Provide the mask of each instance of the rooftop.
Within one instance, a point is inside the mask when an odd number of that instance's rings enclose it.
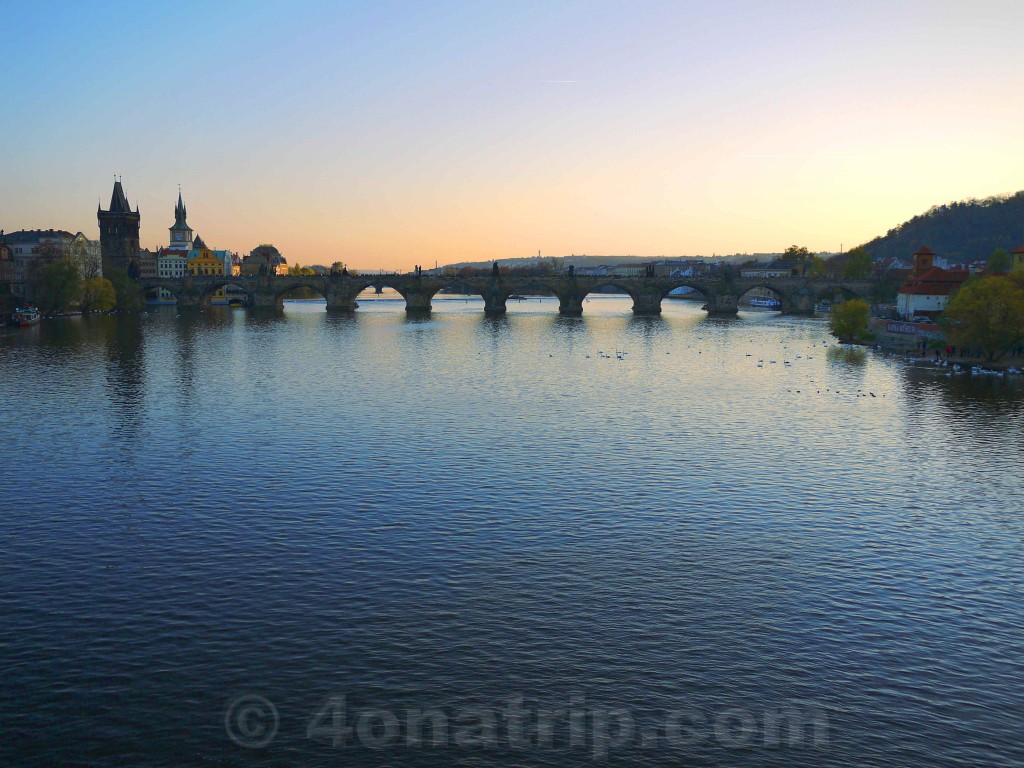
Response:
[[[918,277],[907,280],[900,289],[900,294],[913,295],[929,295],[938,296],[949,295],[959,288],[971,275],[967,270],[948,270],[938,267],[932,267],[922,272]]]

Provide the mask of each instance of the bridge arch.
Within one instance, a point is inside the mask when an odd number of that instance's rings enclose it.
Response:
[[[770,281],[766,281],[749,287],[737,296],[737,304],[741,303],[745,300],[760,298],[767,298],[772,297],[779,302],[779,306],[775,308],[777,311],[788,312],[792,309],[792,298],[787,290]],[[770,296],[765,296],[766,292]]]
[[[707,286],[693,279],[681,278],[679,279],[673,279],[665,281],[661,284],[661,290],[662,298],[669,296],[674,291],[681,288],[689,288],[695,293],[706,298],[709,296]]]
[[[699,301],[706,308],[713,297],[707,285],[692,278],[674,278],[660,283],[660,297],[658,301],[658,312],[666,298],[674,296],[680,299],[691,299]],[[673,294],[673,292],[681,288],[690,288],[689,292],[681,294]]]
[[[380,275],[378,276],[370,276],[360,277],[351,283],[352,290],[355,294],[359,294],[370,288],[390,288],[395,291],[404,296],[403,286],[407,281],[403,280],[401,275]]]
[[[453,276],[453,277],[435,281],[423,285],[422,292],[428,296],[431,301],[439,295],[464,297],[469,296],[484,298],[484,288],[475,280]],[[448,292],[452,289],[462,289],[455,292]]]
[[[238,278],[224,275],[223,279],[216,277],[209,277],[203,278],[198,297],[199,306],[211,306],[213,299],[219,290],[228,286],[236,287],[234,293],[240,297],[244,295],[244,306],[250,307],[259,305],[255,297]]]
[[[351,301],[352,308],[359,305],[355,302],[368,288],[375,288],[379,294],[384,288],[389,288],[399,294],[405,302],[405,311],[411,313],[425,313],[431,311],[430,298],[445,285],[443,281],[415,278],[411,276],[392,273],[380,275],[368,275],[360,276],[353,280],[346,280],[344,291]],[[327,304],[331,305],[330,297]]]
[[[832,283],[819,287],[815,292],[815,298],[817,303],[823,300],[835,300],[839,296],[844,301],[853,298],[858,298],[870,302],[870,296],[864,295],[865,292],[845,284],[837,283]]]
[[[454,296],[483,296],[483,290],[478,280],[468,277],[454,276],[446,276],[431,282],[430,287],[425,289],[430,293],[431,298],[440,294]]]
[[[582,302],[588,300],[591,294],[602,293],[601,288],[613,287],[631,298],[633,314],[660,314],[660,306],[661,296],[659,292],[644,291],[642,285],[638,286],[627,281],[613,276],[606,279],[602,278],[586,283],[587,287],[580,290],[578,296],[572,296],[571,300],[578,297],[579,307],[579,312],[582,312]],[[563,309],[562,314],[579,314],[572,311],[567,312]],[[566,297],[562,297],[563,308],[566,304]],[[576,309],[575,305],[571,305],[571,309]]]
[[[294,280],[283,286],[275,287],[275,304],[279,306],[287,299],[327,299],[328,290],[322,280],[307,277]],[[309,296],[310,292],[316,296]]]
[[[551,284],[542,277],[520,277],[510,282],[510,295],[515,294],[541,296],[557,296],[557,291]]]
[[[176,287],[150,282],[140,284],[139,290],[146,305],[172,304],[179,304],[178,293]]]
[[[621,278],[609,277],[610,278],[591,283],[582,293],[584,299],[594,293],[602,293],[601,289],[610,287],[615,288],[635,300],[638,292],[635,287],[623,284],[625,283]]]

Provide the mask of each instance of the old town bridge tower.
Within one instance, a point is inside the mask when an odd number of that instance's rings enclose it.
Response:
[[[124,270],[134,276],[138,274],[140,213],[137,207],[133,213],[124,192],[120,180],[115,180],[109,210],[104,211],[98,206],[97,214],[100,232],[101,254],[104,274],[109,276],[111,268]]]

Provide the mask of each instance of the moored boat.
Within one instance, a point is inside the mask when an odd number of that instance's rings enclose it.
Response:
[[[781,303],[778,299],[763,297],[757,297],[750,299],[750,307],[756,307],[778,309],[781,307]]]
[[[26,327],[38,324],[40,320],[40,315],[39,310],[35,307],[30,306],[28,307],[18,308],[12,313],[9,324],[13,326]]]

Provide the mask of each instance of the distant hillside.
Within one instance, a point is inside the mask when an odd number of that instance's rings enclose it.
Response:
[[[1009,250],[1024,243],[1024,190],[1013,195],[955,202],[935,207],[890,230],[884,237],[879,237],[863,245],[876,260],[892,257],[909,258],[919,247],[928,246],[939,256],[955,262],[987,259],[998,248]]]

